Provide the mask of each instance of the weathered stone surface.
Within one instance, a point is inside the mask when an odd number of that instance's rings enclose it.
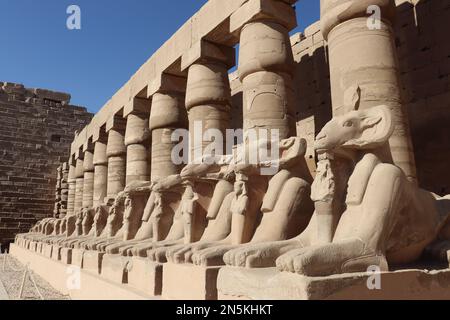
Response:
[[[69,105],[71,95],[39,89],[27,89],[23,85],[8,83],[2,83],[0,91],[0,225],[0,244],[5,245],[14,239],[15,234],[27,231],[36,221],[49,216],[53,213],[55,201],[55,186],[57,179],[57,167],[69,157],[70,145],[74,138],[74,132],[83,128],[91,120],[92,115],[83,108]],[[16,99],[17,95],[32,97],[28,102]]]
[[[448,289],[450,282],[450,270],[427,271],[414,269],[380,273],[380,289],[369,289],[367,283],[373,284],[373,273],[366,273],[344,274],[327,277],[307,277],[294,274],[277,272],[274,268],[252,270],[229,267],[225,267],[220,270],[218,278],[218,298],[228,300],[346,300],[350,299],[365,300],[403,300],[407,299],[420,300],[450,299],[450,293]]]

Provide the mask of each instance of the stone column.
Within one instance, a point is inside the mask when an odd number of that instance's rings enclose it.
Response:
[[[94,179],[93,202],[93,206],[95,207],[103,204],[105,199],[107,195],[108,171],[107,143],[107,138],[105,133],[100,133],[94,142],[94,155],[93,159],[94,169]]]
[[[238,71],[240,79],[243,85],[243,105],[244,131],[251,129],[265,129],[269,132],[273,129],[278,130],[281,139],[296,135],[294,92],[293,84],[294,62],[289,35],[289,31],[296,27],[296,18],[295,11],[288,1],[262,0],[250,0],[231,16],[230,26],[231,32],[240,37],[239,62]]]
[[[127,122],[125,138],[125,144],[127,148],[126,177],[126,186],[135,181],[150,181],[149,162],[149,146],[150,142],[149,119],[149,115],[144,113],[134,112],[127,115]]]
[[[94,157],[93,148],[89,142],[87,151],[85,151],[84,156],[83,169],[84,167],[84,178],[83,193],[82,208],[93,208],[94,186],[94,172],[95,168],[93,163]]]
[[[204,139],[204,134],[206,130],[214,130],[218,132],[225,138],[226,136],[226,129],[230,128],[231,91],[229,81],[228,70],[235,65],[235,53],[234,48],[227,47],[202,40],[195,45],[183,56],[182,63],[182,70],[188,69],[188,74],[185,104],[188,112],[190,139],[190,162],[195,159],[199,159],[205,152],[205,148],[212,143],[214,139]],[[224,138],[223,142],[221,155],[226,153]]]
[[[68,190],[67,211],[67,215],[70,216],[74,214],[75,199],[76,183],[75,171],[76,171],[75,163],[72,155],[69,161],[68,186]]]
[[[53,217],[58,218],[60,214],[61,193],[62,170],[62,166],[59,166],[57,169],[57,178],[55,194],[55,202],[53,214]]]
[[[401,96],[401,88],[399,80],[399,66],[394,42],[395,38],[392,26],[392,19],[396,3],[392,0],[321,0],[321,23],[323,36],[328,42],[333,111],[336,116],[346,112],[353,107],[346,100],[346,96],[353,94],[349,90],[357,90],[360,96],[357,108],[364,109],[379,105],[388,105],[394,114],[395,130],[390,142],[391,153],[395,164],[401,167],[410,180],[416,180],[416,172],[415,163],[408,120]],[[374,24],[374,28],[368,28],[372,21],[367,12],[368,6],[377,5],[381,10],[381,20],[378,27]]]
[[[76,161],[75,176],[76,181],[75,190],[74,211],[74,213],[77,213],[82,207],[83,201],[83,197],[84,175],[84,166],[83,155],[81,152]]]
[[[62,170],[61,189],[61,201],[59,211],[60,211],[59,216],[59,218],[64,218],[67,214],[68,198],[69,186],[68,181],[69,169],[69,165],[66,161],[62,166]]]
[[[120,116],[116,116],[109,121],[107,126],[108,136],[107,152],[108,162],[108,170],[107,193],[107,198],[115,198],[119,192],[123,191],[125,187],[126,177],[126,157],[125,134],[126,121]]]
[[[152,137],[151,168],[151,181],[156,181],[181,172],[182,165],[173,163],[171,155],[174,147],[179,142],[171,142],[171,136],[174,131],[181,128],[186,129],[186,124],[187,120],[185,106],[185,90],[186,78],[173,77],[169,75],[162,75],[161,83],[156,86],[158,87],[152,95],[152,101],[149,125]]]

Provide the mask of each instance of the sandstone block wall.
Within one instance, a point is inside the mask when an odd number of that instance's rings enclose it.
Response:
[[[411,128],[419,181],[421,187],[442,195],[450,193],[450,171],[447,166],[450,165],[441,159],[450,159],[450,43],[447,38],[450,27],[450,0],[397,0],[397,11],[395,27],[396,44],[400,65],[400,73],[403,92],[403,99],[407,107]],[[327,58],[327,46],[320,32],[320,23],[315,23],[306,29],[304,34],[296,34],[291,39],[294,55],[297,65],[295,84],[298,96],[297,100],[298,134],[308,140],[309,147],[307,157],[313,160],[314,156],[312,145],[315,136],[332,116],[328,63]],[[314,168],[314,161],[309,161],[310,167]]]
[[[0,82],[0,243],[4,245],[13,240],[15,235],[20,232],[26,232],[37,220],[53,215],[55,196],[55,187],[57,175],[57,167],[69,158],[71,142],[74,138],[75,131],[79,130],[88,124],[92,117],[85,108],[70,105],[70,95],[41,89],[30,89],[18,84]]]

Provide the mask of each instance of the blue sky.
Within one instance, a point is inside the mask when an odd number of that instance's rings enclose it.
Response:
[[[149,0],[0,0],[0,81],[23,83],[26,87],[38,87],[71,93],[73,104],[85,106],[92,112],[97,112],[103,105],[168,38],[208,0],[171,0],[167,1]],[[319,0],[299,0],[297,6],[298,32],[319,19]],[[67,30],[66,25],[67,15],[66,10],[70,4],[76,4],[81,8],[82,30]]]

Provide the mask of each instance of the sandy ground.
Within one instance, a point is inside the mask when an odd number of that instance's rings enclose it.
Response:
[[[1,297],[2,293],[2,284],[10,300],[19,300],[19,296],[20,288],[25,270],[25,266],[9,255],[8,256],[5,263],[5,255],[0,255],[0,283],[0,300],[6,297]],[[30,271],[41,293],[45,300],[69,300],[70,298],[61,294],[53,288],[44,280],[36,274]],[[23,295],[20,300],[41,300],[40,296],[29,277],[26,278]]]

